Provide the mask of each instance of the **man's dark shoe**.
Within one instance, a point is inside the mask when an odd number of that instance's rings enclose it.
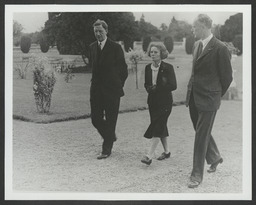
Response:
[[[163,160],[169,158],[171,154],[170,152],[166,154],[167,153],[163,152],[160,157],[157,158],[157,160]]]
[[[219,163],[220,165],[223,161],[223,158],[220,158],[217,162],[213,163],[207,171],[208,173],[212,173],[215,172],[218,165]]]
[[[96,158],[100,160],[101,159],[105,159],[109,157],[111,155],[109,154],[102,154],[100,155]]]
[[[152,159],[150,159],[146,156],[144,156],[142,160],[141,161],[141,162],[146,164],[149,165],[152,163]]]
[[[200,184],[200,182],[196,181],[190,181],[188,185],[188,188],[197,188]]]

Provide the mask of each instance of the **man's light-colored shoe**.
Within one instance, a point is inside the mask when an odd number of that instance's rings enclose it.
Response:
[[[200,182],[196,181],[190,181],[188,185],[188,188],[197,188],[200,184]]]

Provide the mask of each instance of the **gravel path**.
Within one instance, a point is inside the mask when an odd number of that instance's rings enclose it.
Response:
[[[150,192],[163,193],[242,193],[242,101],[223,101],[221,108],[217,114],[213,130],[213,134],[225,162],[219,166],[216,173],[208,174],[205,167],[204,182],[196,189],[188,189],[187,184],[191,169],[194,138],[194,133],[186,106],[175,106],[169,119],[168,124],[170,136],[168,140],[172,154],[170,159],[163,161],[154,160],[150,166],[143,165],[140,160],[150,146],[150,141],[142,137],[149,123],[149,115],[147,110],[135,112],[120,114],[117,126],[117,135],[118,139],[114,146],[112,155],[107,160],[97,160],[96,156],[100,153],[102,141],[96,130],[92,127],[90,119],[46,124],[37,124],[13,120],[13,189],[17,191],[58,191],[89,192],[146,193]],[[156,152],[156,157],[163,151],[160,143]]]

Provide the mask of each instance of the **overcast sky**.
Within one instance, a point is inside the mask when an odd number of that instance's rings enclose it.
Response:
[[[48,14],[45,12],[24,12],[22,13],[15,13],[14,12],[13,19],[18,21],[23,27],[24,28],[23,32],[28,33],[38,31],[43,27],[45,22],[48,18]],[[159,28],[162,22],[163,23],[164,23],[168,26],[173,16],[178,20],[183,20],[189,22],[187,23],[192,23],[194,19],[198,14],[199,13],[191,12],[143,12],[146,21],[151,23]],[[208,15],[213,19],[213,23],[216,24],[221,24],[223,25],[228,18],[232,15],[237,14],[234,12],[207,12]],[[142,12],[138,12],[134,13],[136,20],[139,20],[142,15]]]

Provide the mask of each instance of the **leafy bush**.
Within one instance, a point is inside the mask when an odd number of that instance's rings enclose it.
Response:
[[[49,49],[49,45],[46,39],[46,38],[43,37],[41,38],[39,44],[40,42],[40,48],[43,53],[47,53]]]
[[[22,36],[21,38],[20,45],[21,51],[24,53],[28,53],[30,49],[31,45],[31,38],[28,36]]]
[[[27,70],[29,67],[30,66],[29,57],[22,57],[21,61],[16,63],[16,65],[15,69],[18,73],[18,75],[20,78],[21,79],[26,79]]]
[[[186,37],[185,48],[186,52],[188,55],[192,54],[192,52],[193,46],[195,42],[195,37],[193,35],[189,35]]]
[[[233,42],[234,47],[238,49],[237,52],[238,57],[240,55],[242,55],[243,49],[242,50],[243,46],[242,40],[243,42],[242,34],[238,34],[240,35],[236,35],[235,38],[234,37],[232,44]]]
[[[144,52],[147,52],[148,47],[151,41],[151,37],[149,36],[147,36],[143,39],[142,48]]]
[[[75,75],[72,73],[72,68],[71,70],[68,66],[65,71],[65,75],[64,79],[66,83],[68,83],[73,79]]]
[[[33,78],[34,82],[33,89],[36,105],[37,109],[39,113],[48,113],[50,109],[51,102],[51,98],[54,86],[56,82],[56,78],[47,58],[39,58],[33,57],[33,62],[32,62],[34,67],[33,74]]]
[[[55,68],[58,73],[63,73],[65,74],[64,79],[66,83],[68,83],[76,76],[73,73],[73,68],[75,68],[75,62],[76,60],[72,61],[61,61],[57,67]]]
[[[168,36],[164,38],[164,44],[170,54],[173,50],[173,46],[174,46],[173,40],[171,36]]]

